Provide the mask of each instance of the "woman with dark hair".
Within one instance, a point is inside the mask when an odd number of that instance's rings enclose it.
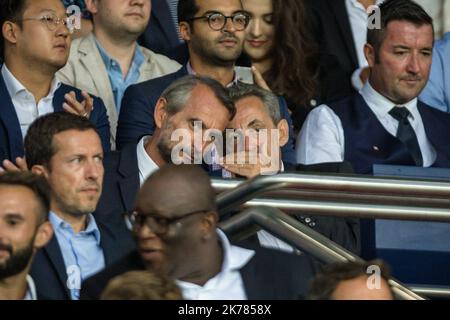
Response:
[[[242,0],[244,9],[252,18],[246,32],[246,38],[244,44],[244,53],[250,58],[252,65],[256,67],[273,92],[284,97],[291,112],[295,129],[300,129],[310,109],[318,103],[333,97],[338,89],[334,86],[339,82],[336,69],[337,65],[325,66],[318,66],[319,59],[315,43],[311,38],[307,28],[305,8],[302,0]]]

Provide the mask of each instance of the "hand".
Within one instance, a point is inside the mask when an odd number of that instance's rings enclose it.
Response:
[[[255,83],[255,84],[264,89],[271,92],[271,90],[270,88],[264,79],[262,75],[259,71],[255,66],[252,66],[251,68],[253,75]]]
[[[223,168],[236,175],[242,176],[250,179],[257,176],[262,175],[276,174],[280,170],[280,165],[275,169],[272,167],[273,163],[269,163],[268,165],[264,165],[261,160],[259,155],[251,153],[248,151],[243,151],[235,154],[232,163],[227,163],[228,158],[221,158],[219,163],[223,166]]]
[[[82,95],[85,100],[81,103],[77,101],[76,96],[74,90],[64,96],[66,101],[63,105],[64,110],[70,113],[88,118],[88,120],[93,109],[93,98],[86,92],[82,90]]]
[[[16,164],[8,160],[4,160],[2,163],[2,167],[0,167],[0,174],[2,174],[8,172],[10,172],[29,171],[29,169],[25,158],[17,157],[16,160]]]

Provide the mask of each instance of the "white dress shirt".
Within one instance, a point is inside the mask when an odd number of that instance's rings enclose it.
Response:
[[[335,114],[333,110],[326,105],[322,105],[311,111],[305,122],[297,140],[296,150],[297,154],[297,162],[304,164],[314,164],[328,162],[337,162],[344,161],[345,156],[344,131],[339,117]],[[373,89],[371,85],[367,81],[360,93],[370,108],[382,125],[391,135],[395,137],[398,129],[398,121],[391,116],[389,112],[396,104],[385,97]],[[434,164],[437,156],[434,148],[427,137],[422,119],[417,107],[417,97],[404,105],[410,112],[409,121],[417,137],[423,159],[423,166],[428,167]]]
[[[30,275],[27,275],[26,279],[27,283],[27,291],[25,296],[23,300],[37,300],[37,296],[36,289],[34,281]]]
[[[359,68],[353,73],[352,78],[352,83],[354,87],[358,90],[364,85],[359,77],[361,72],[368,64],[364,54],[364,46],[367,41],[368,15],[365,7],[357,0],[346,0],[345,3],[347,12],[354,41],[358,62]],[[378,0],[375,3],[377,6],[385,0]]]
[[[254,251],[231,245],[225,234],[219,229],[217,231],[223,250],[223,262],[221,271],[217,275],[210,279],[202,286],[187,282],[177,280],[176,282],[182,292],[184,299],[191,300],[246,300],[247,298],[244,285],[240,271],[251,259],[255,253]]]
[[[148,154],[145,149],[145,144],[148,139],[152,137],[150,136],[144,136],[140,141],[137,146],[137,157],[139,173],[140,185],[142,186],[143,184],[146,180],[151,174],[159,169],[158,165],[152,160]]]
[[[42,98],[37,104],[34,97],[14,76],[7,67],[3,64],[1,71],[7,90],[12,100],[20,125],[22,134],[22,138],[24,138],[31,123],[39,117],[49,113],[54,112],[53,101],[54,94],[61,84],[61,82],[55,78],[53,79],[50,90],[47,96]]]

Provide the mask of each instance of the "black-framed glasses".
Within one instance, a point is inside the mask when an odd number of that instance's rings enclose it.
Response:
[[[198,20],[202,19],[207,20],[210,28],[215,31],[220,31],[224,28],[227,23],[228,19],[231,19],[236,30],[239,31],[245,30],[249,23],[251,19],[249,15],[243,12],[236,13],[231,16],[226,16],[218,11],[213,13],[209,13],[203,16],[199,17],[195,17],[187,20],[190,21]]]
[[[15,20],[15,22],[24,21],[41,21],[41,22],[46,24],[47,28],[51,31],[53,31],[57,29],[60,24],[62,24],[68,28],[69,28],[69,23],[70,17],[60,18],[55,14],[47,14],[39,18],[25,18],[17,20]]]
[[[128,211],[124,215],[131,226],[133,231],[137,231],[141,229],[145,224],[156,234],[160,236],[167,234],[171,226],[177,223],[181,223],[181,221],[187,218],[196,214],[209,212],[211,210],[198,210],[186,213],[179,217],[173,218],[167,218],[156,215],[150,214],[144,214],[139,212],[135,210]]]

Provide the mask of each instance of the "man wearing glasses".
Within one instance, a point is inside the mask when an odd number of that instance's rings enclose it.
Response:
[[[140,137],[146,134],[152,134],[155,127],[153,116],[155,105],[163,90],[175,80],[188,74],[196,74],[210,77],[220,82],[224,87],[231,87],[239,81],[235,69],[235,63],[242,53],[245,30],[250,21],[250,17],[244,11],[240,0],[185,0],[178,3],[178,16],[179,28],[181,36],[187,43],[190,57],[188,63],[176,73],[137,84],[129,87],[125,93],[122,101],[121,112],[118,123],[117,140],[117,148],[121,149],[127,143],[134,142]],[[293,151],[293,140],[290,140],[287,146],[283,148],[283,159],[288,162],[294,163],[295,159]],[[288,122],[292,129],[292,122],[284,101],[280,101],[281,114]],[[260,74],[255,72],[255,82]]]
[[[1,66],[0,89],[0,101],[2,108],[0,115],[0,160],[7,159],[15,161],[17,157],[23,157],[23,140],[30,125],[36,118],[46,114],[63,110],[89,118],[97,128],[101,136],[103,149],[110,150],[110,142],[109,123],[104,105],[101,100],[70,86],[63,84],[55,78],[55,73],[67,63],[71,41],[67,17],[63,4],[58,0],[0,0],[1,11],[0,22],[2,29],[0,41],[0,49],[1,59],[5,63]]]
[[[166,275],[176,279],[185,299],[194,300],[296,299],[303,296],[313,273],[313,269],[310,258],[305,255],[298,256],[268,249],[251,250],[232,245],[224,233],[217,228],[218,217],[214,190],[207,175],[200,167],[191,165],[166,165],[149,177],[138,194],[135,209],[127,214],[137,241],[137,250],[88,280],[82,286],[82,299],[97,299],[110,279],[128,271],[146,269]]]

